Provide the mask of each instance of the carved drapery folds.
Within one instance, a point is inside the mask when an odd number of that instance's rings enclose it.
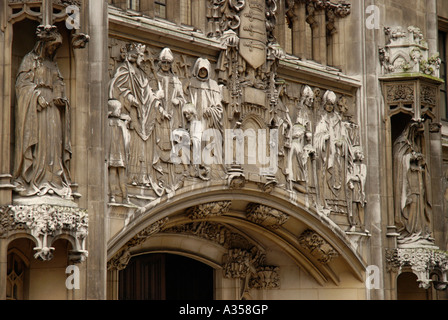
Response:
[[[86,211],[78,208],[47,205],[36,205],[32,206],[9,206],[0,208],[0,238],[9,236],[13,233],[20,232],[24,232],[29,234],[36,240],[35,255],[36,259],[47,261],[52,259],[54,249],[51,245],[54,239],[62,234],[70,237],[72,245],[72,249],[70,253],[70,257],[73,262],[82,262],[87,258],[88,254],[86,250],[86,240],[88,233],[88,215]]]
[[[143,206],[165,195],[173,196],[176,191],[187,185],[212,180],[225,182],[230,189],[241,189],[249,182],[248,172],[255,173],[260,177],[254,180],[264,192],[271,192],[279,187],[303,195],[308,206],[329,215],[333,214],[346,215],[348,229],[355,227],[363,231],[362,211],[365,205],[365,185],[366,169],[363,159],[359,125],[354,121],[355,114],[353,98],[320,88],[291,84],[276,78],[277,72],[270,62],[278,61],[278,57],[267,61],[259,70],[270,70],[270,77],[262,77],[265,85],[258,88],[255,84],[243,81],[241,58],[233,37],[214,69],[209,61],[176,54],[167,48],[158,52],[142,44],[123,45],[121,51],[118,43],[111,46],[114,70],[110,88],[109,112],[110,146],[109,169],[110,203]],[[247,147],[250,139],[259,139],[258,130],[267,130],[266,139],[270,167],[260,171],[261,162],[257,159],[252,166]],[[205,132],[221,135],[222,140],[204,136]],[[230,129],[233,146],[230,150],[226,144]],[[166,64],[167,74],[162,76],[161,67]],[[212,160],[212,164],[204,163],[205,156]],[[233,158],[224,153],[229,150],[233,153]],[[234,55],[237,59],[225,60]],[[211,78],[216,76],[220,84]]]

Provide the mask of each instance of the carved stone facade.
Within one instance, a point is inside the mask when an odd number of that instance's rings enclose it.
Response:
[[[68,267],[76,263],[82,275],[82,291],[76,292],[41,273],[41,282],[55,289],[46,291],[76,299],[120,299],[137,287],[119,280],[134,266],[133,261],[152,254],[179,255],[202,262],[213,269],[213,292],[216,299],[302,299],[331,297],[335,285],[343,297],[354,299],[400,299],[399,276],[412,272],[429,297],[447,298],[447,230],[445,188],[441,180],[446,156],[444,137],[448,128],[442,114],[440,91],[447,58],[437,52],[437,16],[448,15],[448,7],[438,0],[417,0],[416,8],[425,8],[423,13],[389,0],[377,5],[393,16],[382,19],[378,30],[365,26],[367,1],[291,0],[170,0],[110,1],[10,0],[0,4],[0,248],[0,298],[42,298],[35,289],[39,282],[24,280],[30,287],[10,293],[20,276],[39,278],[37,270]],[[380,270],[381,289],[367,289],[368,271],[373,265]],[[33,272],[22,273],[9,265],[13,262]],[[392,6],[405,10],[401,16],[389,10]]]

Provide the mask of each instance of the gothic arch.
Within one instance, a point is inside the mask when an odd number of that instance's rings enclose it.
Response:
[[[319,286],[334,285],[338,286],[342,284],[333,262],[341,263],[357,281],[363,282],[365,265],[353,242],[338,226],[327,217],[298,203],[293,203],[288,199],[256,190],[251,190],[247,188],[233,192],[220,188],[201,193],[192,191],[176,196],[176,201],[169,201],[146,211],[135,214],[136,218],[115,235],[108,244],[109,271],[124,266],[119,263],[129,261],[130,256],[139,252],[162,251],[181,252],[216,267],[220,266],[225,269],[226,259],[225,253],[237,248],[237,244],[209,244],[217,239],[210,238],[195,240],[209,245],[221,247],[222,258],[202,255],[200,251],[182,248],[181,241],[177,242],[180,246],[176,248],[174,239],[196,238],[198,233],[182,234],[181,228],[189,225],[214,224],[228,228],[245,239],[262,254],[266,254],[263,248],[272,248],[272,244],[293,261],[296,266],[316,281]],[[273,263],[268,257],[267,264],[257,264],[257,268],[262,269]],[[167,242],[159,241],[163,238],[172,240]],[[179,235],[172,231],[178,227]],[[241,251],[250,252],[247,247]]]

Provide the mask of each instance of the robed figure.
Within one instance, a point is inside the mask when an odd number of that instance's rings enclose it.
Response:
[[[208,59],[198,58],[193,68],[193,75],[188,90],[190,102],[196,107],[198,121],[200,121],[203,132],[202,138],[203,146],[201,159],[205,160],[203,164],[206,168],[215,169],[210,175],[222,178],[221,172],[224,172],[222,147],[223,149],[223,113],[224,111],[222,103],[223,98],[221,89],[216,81],[211,78],[211,65]]]
[[[153,188],[159,195],[163,192],[163,188],[156,183],[155,174],[153,166],[155,137],[153,133],[156,124],[156,120],[158,113],[162,108],[161,101],[163,98],[163,92],[159,91],[155,94],[150,85],[150,81],[142,66],[144,58],[146,47],[139,44],[133,44],[128,51],[125,61],[118,67],[110,84],[109,99],[115,99],[121,102],[122,106],[130,116],[130,142],[129,149],[128,182],[129,184]]]
[[[164,97],[163,104],[164,112],[158,113],[156,127],[156,140],[154,158],[154,166],[157,172],[157,179],[163,182],[164,186],[171,191],[179,189],[183,184],[183,179],[186,174],[184,167],[172,160],[182,155],[176,154],[177,149],[175,145],[181,142],[176,138],[184,131],[184,118],[182,113],[182,109],[186,101],[183,90],[183,85],[179,78],[173,71],[174,57],[172,51],[168,48],[164,48],[159,55],[158,71],[155,75],[158,89],[164,93]]]
[[[72,197],[69,163],[71,158],[70,129],[70,106],[65,94],[65,85],[55,58],[57,51],[62,44],[62,37],[55,26],[39,26],[37,32],[38,40],[33,50],[25,56],[19,68],[15,87],[17,100],[15,113],[16,117],[16,138],[14,180],[15,190],[20,196],[58,196],[70,201]]]
[[[427,244],[431,245],[433,242],[430,225],[432,212],[431,199],[430,177],[428,168],[426,164],[425,157],[421,152],[420,143],[421,132],[423,128],[422,124],[418,122],[412,121],[406,127],[401,134],[395,141],[393,147],[394,192],[395,204],[395,222],[400,234],[398,241],[399,245],[403,246]]]

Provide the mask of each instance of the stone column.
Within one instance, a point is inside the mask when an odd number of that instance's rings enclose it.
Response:
[[[108,7],[107,0],[84,0],[83,4],[84,18],[84,28],[91,38],[87,48],[78,52],[77,61],[77,95],[77,102],[76,111],[73,115],[76,120],[74,131],[76,161],[76,175],[75,180],[79,185],[79,189],[82,196],[80,200],[80,207],[87,208],[89,215],[89,234],[87,240],[87,248],[89,256],[86,262],[86,299],[93,300],[99,300],[106,299],[106,293],[107,251],[105,222],[106,204],[105,200],[107,191],[106,176],[107,169],[105,165],[105,122],[107,118],[108,51]]]
[[[318,26],[316,34],[313,34],[313,50],[314,60],[324,65],[328,64],[327,63],[327,41],[326,36],[327,32],[326,25],[326,15],[325,10],[321,9],[316,12],[316,19]]]
[[[6,300],[7,276],[7,262],[8,240],[6,239],[0,239],[0,301],[2,301]]]
[[[206,33],[206,27],[207,23],[206,18],[206,9],[207,1],[205,0],[192,0],[192,1],[191,5],[193,9],[192,12],[192,25],[203,32],[204,33]]]
[[[278,0],[278,7],[276,15],[277,17],[277,24],[275,29],[274,30],[274,34],[277,41],[282,48],[286,48],[286,36],[285,32],[286,28],[286,21],[285,4],[285,0]]]
[[[167,20],[171,21],[179,25],[180,25],[181,21],[181,16],[180,5],[180,1],[178,0],[168,0],[167,3],[166,7],[167,13]]]
[[[0,142],[0,205],[10,204],[12,201],[12,192],[11,177],[12,169],[11,167],[12,143],[11,110],[11,89],[8,85],[11,81],[11,56],[12,34],[13,29],[7,20],[9,9],[8,2],[4,1],[0,6],[0,92]]]
[[[306,30],[307,26],[306,17],[306,5],[303,1],[299,3],[295,3],[294,8],[294,15],[292,32],[293,44],[293,55],[294,55],[304,60],[308,59],[307,54],[307,35]]]
[[[154,1],[152,0],[140,0],[140,11],[144,14],[150,17],[150,18],[154,18]]]

